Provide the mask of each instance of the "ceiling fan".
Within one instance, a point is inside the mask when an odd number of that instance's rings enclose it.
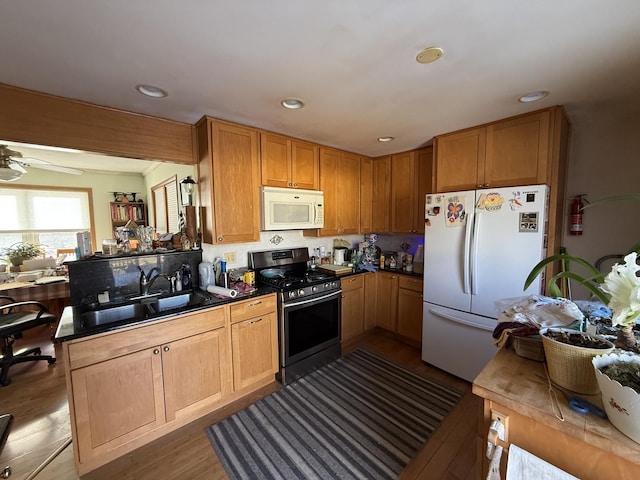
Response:
[[[11,149],[6,145],[0,145],[0,181],[9,182],[17,180],[28,171],[23,167],[31,167],[49,170],[76,175],[81,175],[84,171],[77,169],[55,165],[50,162],[34,158],[25,157],[19,152]]]

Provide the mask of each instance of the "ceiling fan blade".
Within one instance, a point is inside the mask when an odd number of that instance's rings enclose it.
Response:
[[[83,170],[55,165],[54,165],[47,162],[43,164],[25,164],[29,166],[36,168],[54,171],[70,174],[77,175],[81,175],[85,172]]]
[[[7,167],[14,170],[18,171],[24,174],[25,173],[27,173],[27,170],[20,164],[16,162],[11,162]]]
[[[11,158],[13,161],[21,163],[23,165],[29,166],[32,165],[52,165],[52,163],[48,161],[43,160],[32,157],[20,157],[12,156]]]

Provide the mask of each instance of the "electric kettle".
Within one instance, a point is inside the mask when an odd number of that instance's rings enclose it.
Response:
[[[346,260],[347,248],[345,247],[335,247],[334,250],[334,264],[339,265],[344,265],[346,262],[347,264]]]

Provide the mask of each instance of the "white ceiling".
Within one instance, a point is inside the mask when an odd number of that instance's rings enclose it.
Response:
[[[0,32],[1,82],[13,85],[126,110],[192,123],[205,114],[286,134],[372,156],[417,148],[435,135],[558,104],[566,105],[573,122],[583,113],[597,111],[598,105],[619,103],[621,107],[638,109],[640,90],[640,0],[536,0],[321,0],[111,0],[107,2],[74,0],[2,2],[2,28]],[[434,64],[418,64],[414,57],[428,45],[442,47],[444,56]],[[155,84],[170,92],[166,99],[145,98],[133,89],[139,83]],[[518,103],[517,97],[534,90],[550,90],[549,97],[531,104]],[[307,107],[294,111],[282,109],[280,100],[287,97],[301,98]],[[375,139],[389,135],[396,140],[382,145]]]

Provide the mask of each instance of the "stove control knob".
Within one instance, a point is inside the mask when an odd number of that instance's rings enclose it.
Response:
[[[338,287],[337,286],[337,282],[336,281],[332,281],[334,282],[331,282],[331,286],[334,288]]]
[[[312,288],[312,292],[316,292],[318,291],[318,287],[317,286],[313,286]]]
[[[299,297],[300,296],[303,296],[305,293],[304,289],[300,289],[298,292]]]
[[[325,289],[330,287],[330,284],[329,283],[325,283],[324,286]]]
[[[295,291],[291,291],[290,293],[289,291],[289,298],[295,298],[296,294],[296,292]]]

